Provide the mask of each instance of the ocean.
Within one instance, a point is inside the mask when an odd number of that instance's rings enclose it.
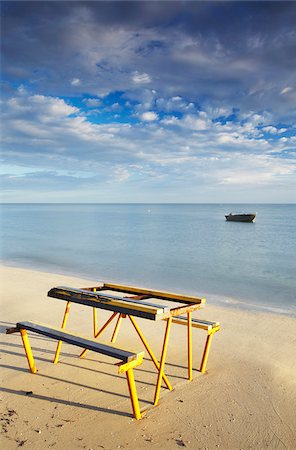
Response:
[[[1,259],[3,264],[106,281],[111,281],[207,297],[207,302],[233,307],[274,312],[296,316],[296,205],[246,204],[241,205],[217,204],[3,204],[1,208]],[[256,223],[244,223],[226,222],[224,215],[230,212],[257,212]]]

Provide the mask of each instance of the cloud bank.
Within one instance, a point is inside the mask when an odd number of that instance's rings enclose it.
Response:
[[[3,30],[2,145],[4,201],[136,201],[217,202],[292,201],[295,184],[296,110],[296,8],[294,2],[23,2],[3,2],[2,15]]]

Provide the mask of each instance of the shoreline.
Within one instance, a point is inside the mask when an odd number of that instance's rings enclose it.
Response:
[[[210,293],[202,291],[202,292],[196,294],[192,292],[181,292],[190,295],[198,295],[205,298],[213,305],[223,308],[232,309],[240,311],[247,311],[255,313],[263,313],[294,318],[296,318],[296,306],[276,307],[258,303],[256,304],[251,302],[247,299],[240,298],[236,298],[229,296]],[[53,269],[52,271],[48,268],[40,268],[32,264],[24,265],[20,265],[12,261],[6,261],[0,260],[0,268],[5,267],[15,269],[21,269],[35,272],[68,277],[75,279],[83,279],[87,281],[93,281],[95,277],[82,273],[75,273],[57,268]],[[111,277],[107,281],[117,283],[122,283],[122,280],[114,279]],[[160,290],[168,290],[164,287],[159,287]],[[95,282],[102,282],[107,280],[98,280]],[[147,285],[147,288],[152,287]]]
[[[43,449],[102,448],[109,449],[126,448],[134,450],[143,449],[169,449],[183,447],[195,449],[278,449],[294,449],[296,442],[296,384],[295,377],[296,365],[295,346],[296,334],[295,319],[286,316],[221,307],[207,302],[204,308],[193,314],[205,320],[218,320],[222,329],[214,335],[206,375],[197,371],[206,336],[205,330],[193,330],[194,374],[192,383],[186,379],[187,352],[183,350],[186,343],[186,327],[173,326],[170,339],[166,367],[166,372],[175,389],[170,393],[162,386],[159,407],[151,408],[155,382],[155,370],[146,353],[143,365],[134,371],[141,408],[150,407],[141,421],[132,420],[125,378],[116,374],[116,370],[111,362],[91,353],[84,359],[78,359],[79,349],[63,344],[60,364],[51,364],[56,343],[36,335],[29,338],[39,372],[36,376],[29,373],[19,334],[5,335],[5,329],[20,320],[35,320],[59,327],[66,303],[47,298],[47,291],[56,284],[77,287],[92,285],[91,280],[18,268],[3,266],[1,270],[2,285],[1,290],[1,342],[4,350],[1,361],[2,393],[0,402],[2,417],[2,448],[9,450],[21,446],[35,450]],[[67,328],[90,336],[92,317],[89,308],[73,304]],[[159,358],[165,323],[154,323],[152,332],[150,320],[140,320],[141,327]],[[120,333],[118,344],[141,347],[125,322]],[[106,319],[105,312],[99,311],[99,321]]]

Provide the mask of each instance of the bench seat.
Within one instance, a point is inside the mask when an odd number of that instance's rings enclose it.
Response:
[[[16,323],[16,327],[7,329],[5,333],[9,334],[20,331],[24,347],[30,370],[32,373],[36,373],[37,371],[27,333],[27,330],[31,332],[45,336],[55,340],[61,341],[108,356],[121,360],[118,364],[118,373],[126,373],[129,390],[134,416],[137,420],[141,418],[141,413],[139,407],[138,398],[134,378],[133,369],[142,363],[144,355],[144,352],[136,352],[120,348],[113,344],[99,342],[94,339],[89,339],[75,333],[66,331],[62,329],[51,327],[45,324],[37,322],[24,321]]]
[[[207,337],[202,358],[200,366],[200,372],[205,373],[211,343],[214,333],[220,330],[220,322],[215,322],[198,319],[192,318],[191,321],[191,327],[196,328],[202,329],[207,331]],[[172,320],[173,323],[179,324],[187,326],[188,322],[187,316],[175,316]]]
[[[99,353],[118,359],[124,362],[128,362],[137,359],[140,353],[136,353],[131,351],[122,349],[115,345],[110,343],[104,343],[92,338],[86,338],[78,334],[54,327],[49,327],[48,325],[38,322],[30,322],[26,321],[17,323],[16,326],[18,330],[23,329],[34,332],[38,334],[43,335],[56,340],[60,340],[67,343]]]
[[[220,327],[220,323],[218,322],[214,322],[203,320],[193,318],[191,319],[192,323],[192,327],[197,328],[203,329],[209,331],[213,330],[215,328]],[[183,325],[187,325],[187,317],[185,316],[175,316],[172,321],[174,323],[182,324]]]

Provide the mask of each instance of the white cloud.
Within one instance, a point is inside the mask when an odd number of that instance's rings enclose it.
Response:
[[[66,170],[79,170],[96,179],[98,174],[104,174],[106,182],[114,180],[126,187],[133,186],[137,189],[166,179],[170,183],[181,182],[194,185],[197,180],[208,186],[242,186],[277,185],[293,175],[293,164],[287,156],[295,142],[295,138],[274,139],[277,134],[265,138],[261,130],[264,114],[237,115],[239,120],[225,123],[213,122],[210,112],[201,111],[195,114],[186,114],[180,118],[170,115],[158,122],[159,117],[155,111],[136,112],[140,118],[152,126],[145,126],[131,123],[125,124],[118,122],[101,124],[92,122],[84,112],[60,99],[50,96],[22,94],[7,101],[3,109],[5,113],[3,154],[7,163],[18,162],[24,167],[36,167],[36,171],[46,167],[47,170],[58,170],[62,167]],[[276,127],[272,125],[265,125],[275,131]],[[285,152],[285,160],[280,156],[281,152]],[[269,115],[268,124],[273,123]],[[141,167],[140,171],[134,168]]]
[[[272,126],[265,126],[267,127],[263,127],[262,130],[267,133],[273,134],[277,134],[278,132],[277,128]]]
[[[66,116],[77,113],[79,110],[75,107],[66,103],[63,99],[41,95],[34,95],[26,99],[30,102],[31,108],[35,110],[35,112],[42,113],[44,116],[47,115],[59,117]]]
[[[280,93],[280,95],[282,95],[287,94],[293,90],[293,88],[291,87],[285,87],[285,89],[284,87]]]
[[[34,123],[39,121],[46,122],[53,120],[66,118],[71,115],[76,114],[80,111],[77,107],[67,104],[64,100],[59,98],[35,94],[36,95],[26,95],[23,94],[18,97],[14,97],[8,100],[6,104],[6,116],[12,119],[20,119],[20,120]]]
[[[220,107],[213,107],[212,105],[208,105],[205,107],[205,111],[209,114],[209,116],[213,118],[224,117],[228,116],[232,114],[232,110],[230,108]]]
[[[281,128],[279,129],[273,126],[265,126],[267,127],[263,127],[262,130],[267,133],[274,134],[279,134],[283,133],[287,131],[287,128]]]
[[[141,120],[149,122],[156,121],[158,119],[158,115],[154,112],[150,111],[149,111],[142,113],[140,116]]]
[[[234,144],[238,142],[239,136],[237,133],[221,133],[218,137],[218,142],[222,144]]]
[[[27,120],[23,119],[24,120],[15,119],[17,120],[12,120],[11,123],[12,129],[16,132],[20,132],[30,137],[35,138],[39,138],[50,139],[51,135],[50,130],[45,129],[39,126],[38,123],[31,122]]]
[[[18,93],[21,94],[25,94],[26,92],[26,90],[23,84],[21,84],[17,89]]]
[[[179,125],[180,119],[176,118],[178,117],[173,116],[169,116],[161,120],[161,123],[165,125]]]
[[[72,86],[79,86],[81,83],[79,78],[73,78],[70,83]]]
[[[86,105],[91,108],[96,107],[101,105],[101,100],[97,98],[87,98],[85,101]]]
[[[140,73],[136,71],[133,75],[132,78],[133,82],[137,84],[146,84],[151,82],[151,80],[150,76],[146,73]]]
[[[121,183],[129,179],[130,178],[130,174],[129,170],[125,167],[118,166],[114,168],[114,178],[109,182],[111,183],[114,181],[120,182]]]
[[[192,115],[186,115],[180,122],[184,124],[184,126],[189,128],[193,130],[199,131],[206,130],[212,127],[212,123],[211,122],[207,117],[206,113],[205,112],[201,112],[198,116]]]
[[[233,154],[232,157],[233,160],[228,169],[220,171],[219,175],[221,184],[253,186],[256,185],[267,185],[276,183],[277,179],[280,178],[291,175],[295,169],[295,166],[289,161],[284,161],[277,158],[271,158],[266,155],[241,155]],[[238,155],[239,157],[236,162],[234,160]]]
[[[181,97],[179,96],[174,96],[176,97],[166,98],[161,97],[156,99],[156,105],[159,110],[166,112],[181,112],[188,113],[193,112],[196,108],[193,102],[188,102]]]

